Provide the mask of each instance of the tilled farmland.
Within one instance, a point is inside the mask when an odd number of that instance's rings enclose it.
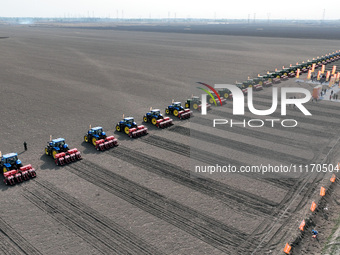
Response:
[[[60,28],[54,27],[0,26],[0,78],[1,122],[0,149],[3,153],[17,152],[23,164],[30,164],[36,169],[37,178],[12,186],[0,185],[1,194],[0,227],[0,253],[11,254],[281,254],[286,243],[298,233],[299,222],[309,213],[310,203],[318,196],[319,188],[329,173],[286,175],[265,177],[258,173],[239,173],[196,176],[191,167],[198,162],[203,165],[230,164],[236,167],[265,164],[280,165],[320,163],[336,164],[339,160],[339,102],[331,101],[308,102],[304,104],[313,116],[304,116],[298,108],[288,108],[286,119],[297,119],[298,127],[288,129],[279,125],[257,128],[221,125],[213,128],[210,120],[196,111],[189,120],[181,120],[172,116],[174,126],[160,129],[141,121],[150,108],[164,110],[174,100],[184,103],[192,94],[201,95],[196,82],[216,84],[240,82],[278,68],[330,53],[339,49],[338,40],[271,37],[266,32],[266,37],[225,35],[201,32],[197,34],[131,29]],[[77,148],[82,154],[83,159],[63,166],[56,166],[52,158],[46,155],[44,149],[51,136],[55,138],[63,137],[71,148]],[[84,136],[90,126],[99,126],[118,139],[119,146],[103,151],[97,151],[93,145],[84,142]],[[255,118],[265,120],[268,116],[255,116],[247,110],[244,116],[233,115],[232,101],[228,100],[226,105],[212,107],[208,114],[211,118],[241,121]],[[138,125],[142,124],[148,128],[148,135],[133,139],[115,130],[123,115],[134,117]],[[272,88],[254,92],[254,104],[257,109],[271,108]],[[299,83],[295,77],[274,86],[279,87],[301,87],[312,91],[314,85],[303,81],[307,75],[302,73]],[[283,119],[279,107],[269,118]],[[328,71],[335,64],[340,69],[339,60],[325,66]],[[300,254],[314,254],[309,249],[300,248]],[[337,203],[331,203],[330,210],[338,210]],[[320,236],[320,242],[326,242],[327,236]],[[318,246],[314,251],[317,255],[323,248]],[[23,142],[27,142],[28,150],[24,151]]]

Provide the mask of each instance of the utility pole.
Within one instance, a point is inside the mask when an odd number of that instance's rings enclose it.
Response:
[[[257,13],[254,13],[253,23],[254,22],[255,24],[256,14]]]
[[[325,9],[323,9],[323,11],[322,22],[324,22],[325,18]]]
[[[248,14],[248,24],[250,24],[250,14]]]

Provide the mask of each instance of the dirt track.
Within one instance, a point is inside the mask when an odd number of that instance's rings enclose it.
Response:
[[[338,116],[339,105],[333,102],[307,103],[313,116],[307,117],[292,108],[287,113],[298,120],[299,126],[292,132],[281,127],[257,129],[245,128],[230,129],[222,127],[211,132],[211,123],[197,113],[192,122],[175,120],[173,127],[163,130],[150,127],[148,136],[132,140],[114,131],[114,127],[124,114],[134,116],[139,124],[150,106],[163,110],[173,99],[183,101],[193,93],[199,93],[194,82],[201,81],[213,84],[240,81],[291,63],[299,62],[339,49],[338,41],[334,40],[234,36],[174,33],[159,33],[73,28],[11,27],[1,26],[0,31],[0,49],[2,53],[0,65],[0,99],[2,107],[0,115],[0,150],[4,153],[17,151],[23,163],[30,163],[37,168],[38,178],[14,187],[0,185],[1,193],[0,228],[1,252],[10,254],[197,254],[259,254],[281,251],[293,228],[306,211],[304,206],[310,203],[314,191],[323,175],[294,178],[263,178],[258,175],[235,174],[226,178],[215,176],[209,179],[192,177],[189,168],[195,161],[204,164],[228,163],[238,166],[254,163],[293,164],[320,163],[339,137]],[[77,147],[83,154],[84,160],[59,168],[42,152],[50,136],[66,138],[70,147]],[[89,124],[101,126],[119,139],[120,146],[103,153],[96,152],[92,145],[81,142]],[[225,106],[213,108],[209,115],[218,118],[240,118],[232,115],[231,103]],[[255,106],[271,107],[270,89],[255,93]],[[326,160],[332,164],[340,157],[332,153]],[[277,86],[299,86],[291,80]],[[24,140],[28,143],[29,151],[22,152]],[[196,141],[205,147],[191,150]],[[255,117],[246,111],[245,119]],[[222,148],[224,153],[216,153],[215,148]],[[302,87],[310,89],[310,85],[302,84]],[[277,111],[272,117],[281,117]]]

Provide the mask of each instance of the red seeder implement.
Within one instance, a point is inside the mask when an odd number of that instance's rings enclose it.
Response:
[[[29,165],[24,166],[17,170],[11,170],[4,173],[4,181],[6,185],[13,185],[17,183],[21,183],[22,182],[31,179],[29,178],[34,178],[36,177],[36,173],[34,168],[29,164]]]
[[[171,126],[173,124],[173,120],[168,117],[164,117],[163,119],[158,119],[156,122],[156,126],[159,128],[165,128]]]
[[[96,142],[96,146],[95,146],[97,150],[103,151],[107,149],[111,148],[115,146],[118,146],[118,140],[113,136],[109,136],[104,139],[97,140]]]
[[[82,158],[80,152],[75,148],[70,150],[69,150],[66,152],[59,153],[55,155],[55,164],[58,165],[63,166],[61,165],[67,164],[73,162],[77,160],[81,160]]]
[[[148,134],[148,129],[143,125],[139,125],[141,126],[137,126],[137,128],[133,128],[129,129],[129,134],[127,135],[131,138],[139,137],[144,135]]]
[[[185,109],[183,110],[178,112],[178,117],[181,119],[187,119],[191,117],[193,113],[190,109]]]

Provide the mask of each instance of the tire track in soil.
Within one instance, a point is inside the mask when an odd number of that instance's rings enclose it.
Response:
[[[100,252],[104,254],[162,254],[153,247],[132,233],[126,230],[108,218],[100,214],[100,213],[84,204],[77,199],[64,192],[44,179],[44,183],[40,181],[35,182],[35,188],[25,188],[26,190],[24,197],[34,204],[39,208],[44,211],[50,216],[65,226]]]
[[[149,189],[138,184],[110,171],[98,165],[88,161],[83,160],[67,166],[71,172],[116,196],[168,223],[173,225],[193,236],[224,252],[229,253],[233,250],[238,252],[240,243],[243,243],[247,235],[236,229],[188,207],[181,204]]]
[[[296,191],[291,195],[291,199],[287,202],[288,206],[296,199],[297,199],[297,195],[300,195],[298,206],[288,211],[288,207],[281,209],[286,213],[281,215],[278,219],[280,219],[280,224],[273,234],[271,234],[270,238],[263,244],[261,246],[262,249],[272,249],[277,247],[278,243],[271,243],[277,235],[284,231],[287,224],[286,220],[289,219],[290,215],[295,213],[304,208],[313,194],[319,183],[324,177],[325,173],[321,172],[317,172],[316,174],[308,174],[307,178],[303,178],[297,186]],[[248,243],[247,247],[257,249],[257,243],[254,243],[255,237],[256,235],[258,239],[261,237],[256,231],[249,235]],[[327,148],[328,153],[325,156],[320,163],[322,163],[325,161],[336,144],[331,146],[333,142],[331,141]],[[263,239],[267,238],[267,232],[262,234]],[[272,229],[274,225],[279,223],[275,222],[268,227]],[[268,220],[265,219],[262,224],[267,224]],[[329,157],[334,158],[334,154]],[[282,219],[279,218],[282,217]],[[244,245],[241,246],[244,247]]]
[[[10,242],[11,241],[6,239],[9,239],[3,235],[4,234],[0,232],[0,254],[7,255],[22,255],[23,253],[18,251],[18,247],[15,246],[15,244]]]
[[[193,158],[212,165],[218,164],[220,165],[224,165],[226,161],[226,158],[212,153],[195,148],[193,155],[190,153],[191,149],[190,146],[180,143],[171,140],[163,137],[157,136],[148,136],[140,140],[140,141],[160,148],[166,150],[171,151],[180,155]],[[284,180],[283,179],[265,178],[258,177],[259,175],[255,173],[252,173],[252,179],[259,180],[279,187],[285,189],[289,189],[294,186],[295,182],[288,179]],[[228,159],[228,163],[235,166],[239,168],[243,163],[234,159]],[[244,174],[242,175],[249,176],[249,174]],[[236,173],[241,175],[242,173]]]
[[[31,244],[22,236],[9,225],[4,219],[0,217],[0,236],[2,236],[8,238],[13,244],[14,245],[10,244],[10,245],[14,252],[18,252],[20,249],[20,254],[25,254],[29,255],[42,254],[40,251]],[[3,249],[7,249],[5,248],[7,247],[3,248],[3,242],[2,245],[1,245]],[[6,250],[3,251],[6,252]],[[12,254],[14,253],[9,253]]]
[[[227,147],[234,150],[247,153],[253,155],[271,160],[273,159],[286,165],[292,164],[301,164],[305,163],[310,160],[303,157],[297,156],[267,148],[247,143],[248,142],[243,142],[223,137],[218,136],[204,132],[196,130],[191,130],[191,137],[201,140],[210,141],[211,143],[218,144],[222,146]],[[242,131],[238,133],[241,135],[249,136],[246,131],[242,133]],[[207,120],[206,121],[205,126],[211,127],[211,123]],[[279,141],[276,141],[276,145],[280,143]],[[259,135],[254,137],[259,138]],[[261,139],[263,140],[269,140],[268,139]]]
[[[226,130],[226,129],[221,126],[219,128],[218,126],[214,128],[216,128],[220,130],[225,130],[229,132],[234,133],[238,135],[242,135],[249,136],[260,139],[266,141],[274,142],[279,144],[292,146],[293,145],[296,147],[304,148],[307,146],[311,146],[305,142],[298,141],[289,137],[285,137],[279,136],[273,134],[261,132],[254,129],[248,128],[230,128]],[[195,117],[198,121],[197,123],[208,127],[212,127],[212,125],[211,120],[205,119],[199,116],[195,116]],[[222,116],[224,112],[220,110],[215,110],[214,112],[218,116]],[[233,115],[233,120],[238,120],[243,121],[244,118],[238,117],[235,118]],[[249,117],[246,118],[250,119]]]
[[[274,224],[272,219],[267,218],[248,236],[247,241],[240,245],[241,248],[250,252],[251,254],[252,247],[256,246],[259,237],[265,234],[265,230],[271,228]],[[299,188],[305,184],[309,180],[297,180],[293,179],[292,182],[292,187],[287,193],[284,198],[278,206],[277,209],[278,212],[285,209],[285,207],[289,204],[296,194],[301,193],[302,196],[301,201],[308,195],[309,189],[300,190]],[[183,127],[179,126],[175,126],[167,130],[180,133],[183,135],[190,136],[190,128]],[[284,229],[284,222],[277,230],[276,234]],[[292,212],[287,212],[285,218],[288,218]],[[266,247],[270,243],[270,239],[264,247]],[[315,186],[315,180],[310,184]],[[277,179],[272,179],[275,181]]]
[[[120,159],[148,171],[169,179],[184,186],[188,187],[201,193],[217,199],[227,204],[231,207],[238,211],[245,211],[254,216],[254,209],[257,215],[261,214],[267,217],[275,215],[273,209],[277,204],[274,202],[242,190],[236,190],[232,187],[214,180],[205,178],[200,178],[197,176],[193,176],[191,172],[178,166],[140,152],[127,148],[123,146],[119,146],[116,150],[108,151],[106,152],[107,154]]]
[[[301,164],[306,163],[306,159],[301,157],[295,156],[289,154],[278,152],[274,152],[273,150],[261,147],[243,142],[237,141],[200,131],[196,130],[190,130],[190,136],[197,139],[211,143],[220,145],[237,151],[244,152],[249,154],[258,156],[262,158],[274,159],[280,162],[297,164]],[[174,126],[174,127],[168,130],[175,132],[179,131],[180,132],[187,127]],[[183,133],[188,133],[187,131]]]

